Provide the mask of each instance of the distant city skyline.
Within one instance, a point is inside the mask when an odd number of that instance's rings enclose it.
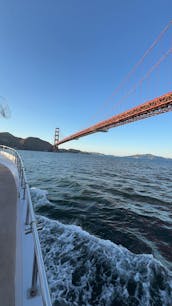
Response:
[[[171,19],[172,1],[146,1],[142,3],[136,0],[130,1],[98,0],[82,2],[78,0],[68,1],[34,1],[24,2],[20,0],[9,1],[2,0],[0,4],[0,38],[1,42],[0,55],[0,96],[4,97],[11,111],[11,117],[7,119],[0,118],[1,132],[8,132],[16,136],[25,138],[31,136],[40,138],[53,143],[55,128],[59,126],[61,138],[68,136],[82,129],[151,99],[164,94],[172,90],[172,53],[168,54],[161,63],[160,59],[171,49],[172,25],[165,33],[146,57],[144,61],[119,91],[117,89],[122,81],[169,23]],[[172,157],[171,127],[172,117],[172,112],[160,115],[112,129],[107,133],[97,133],[63,145],[59,148],[74,148],[80,150],[123,156],[127,155],[148,153],[166,157]],[[133,91],[132,95],[127,95],[129,91]]]

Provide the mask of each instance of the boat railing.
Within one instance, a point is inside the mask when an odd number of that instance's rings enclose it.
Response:
[[[32,233],[33,237],[34,247],[33,264],[32,273],[31,286],[29,292],[30,297],[35,297],[38,293],[38,278],[39,282],[40,292],[42,297],[42,301],[44,306],[52,306],[49,290],[45,269],[44,263],[43,261],[41,248],[38,233],[37,227],[37,223],[34,212],[31,198],[30,191],[28,183],[26,179],[25,169],[21,158],[19,154],[16,150],[6,146],[0,145],[0,152],[13,161],[16,165],[18,170],[19,178],[19,183],[22,191],[20,195],[25,202],[27,206],[26,211],[26,217],[25,221],[26,229],[26,233]]]

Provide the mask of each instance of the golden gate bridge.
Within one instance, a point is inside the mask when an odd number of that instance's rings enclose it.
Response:
[[[172,92],[165,93],[167,94],[162,95],[128,110],[117,115],[115,115],[105,120],[99,122],[87,128],[73,134],[59,141],[59,128],[56,128],[55,133],[54,144],[54,148],[58,150],[58,146],[69,141],[95,133],[100,132],[106,132],[110,129],[113,128],[136,121],[167,112],[172,111]],[[142,64],[145,58],[152,50],[157,44],[164,34],[165,34],[172,24],[172,19],[159,35],[157,38],[144,54],[120,85],[116,89],[112,96],[118,91],[122,88],[122,87],[136,70],[140,64]],[[142,78],[139,84],[142,84],[143,80],[145,80],[152,72],[168,55],[172,53],[172,48],[170,48],[158,61],[155,65],[153,65],[146,75],[146,76]],[[130,91],[132,92],[136,89],[137,85]],[[127,96],[131,93],[129,92]]]
[[[55,144],[54,142],[55,147],[66,142],[91,134],[99,132],[106,132],[111,128],[126,124],[143,119],[156,115],[167,112],[172,111],[172,92],[171,92],[164,95],[149,101],[131,109],[118,115],[113,116],[110,118],[106,120],[100,122],[88,128],[84,129],[61,140],[59,140],[59,129],[56,129],[55,138]]]

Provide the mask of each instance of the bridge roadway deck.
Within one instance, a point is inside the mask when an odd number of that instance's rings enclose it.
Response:
[[[0,164],[0,305],[7,306],[15,306],[15,273],[16,251],[16,232],[17,200],[17,190],[14,178],[12,174],[8,168]]]
[[[169,93],[139,105],[126,111],[103,121],[101,121],[96,124],[78,132],[67,137],[59,141],[55,139],[55,145],[54,143],[55,148],[58,148],[58,144],[59,145],[72,140],[95,133],[100,132],[106,132],[111,128],[126,124],[139,120],[143,119],[166,112],[172,111],[172,92],[169,92]]]

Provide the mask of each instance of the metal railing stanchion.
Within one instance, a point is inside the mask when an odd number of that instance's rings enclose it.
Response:
[[[35,252],[34,251],[33,265],[32,278],[32,282],[30,291],[30,295],[33,297],[37,295],[38,291],[37,283],[38,271],[36,256]]]
[[[26,206],[27,204],[26,211],[26,215],[25,224],[27,227],[30,223],[30,215],[29,211],[28,198],[26,200]]]

